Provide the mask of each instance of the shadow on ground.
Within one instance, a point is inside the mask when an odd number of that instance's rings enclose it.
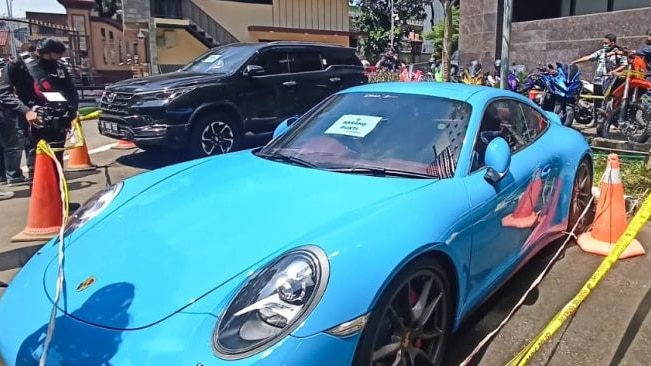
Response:
[[[15,249],[0,253],[0,271],[10,270],[20,268],[42,247],[43,243],[34,245]]]
[[[463,322],[457,333],[451,337],[444,365],[460,365],[479,343],[500,324],[553,257],[556,252],[562,244],[563,240],[556,241],[545,248],[507,282],[481,306]],[[524,302],[523,306],[533,305],[537,302],[539,294],[538,288],[534,288]],[[469,365],[478,365],[492,340],[486,344]],[[557,261],[564,259],[564,253],[560,254]],[[569,242],[565,250],[571,246]]]

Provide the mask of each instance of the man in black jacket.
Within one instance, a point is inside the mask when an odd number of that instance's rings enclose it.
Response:
[[[0,106],[6,112],[13,112],[27,132],[29,149],[28,160],[28,165],[32,171],[35,158],[36,145],[39,140],[44,140],[54,148],[64,148],[65,141],[78,107],[78,95],[70,75],[60,60],[66,50],[65,45],[59,40],[51,38],[40,40],[36,46],[36,52],[16,59],[9,63],[5,67],[0,80]],[[63,111],[59,110],[54,111],[46,108],[52,105],[47,99],[47,93],[58,92],[67,100],[67,104]],[[63,152],[57,152],[58,161],[63,165]],[[53,114],[48,116],[49,123],[42,123],[42,117],[46,114]],[[43,112],[40,116],[37,112]]]

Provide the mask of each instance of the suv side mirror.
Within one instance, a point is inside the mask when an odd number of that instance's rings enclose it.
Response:
[[[510,166],[511,158],[511,153],[510,148],[506,140],[501,137],[496,137],[488,144],[485,155],[485,166],[487,167],[487,171],[484,177],[489,183],[494,184],[501,180],[506,174]]]
[[[292,125],[294,123],[299,119],[299,116],[294,116],[289,118],[288,118],[279,124],[276,128],[273,133],[273,139],[274,139],[279,136],[286,132]]]
[[[258,65],[247,65],[245,69],[243,74],[246,76],[255,76],[264,74],[264,68]]]

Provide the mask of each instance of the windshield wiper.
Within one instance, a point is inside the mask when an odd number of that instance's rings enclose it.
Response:
[[[317,168],[319,167],[315,164],[306,160],[297,157],[276,153],[261,153],[259,152],[255,154],[257,156],[271,160],[292,163],[300,166],[313,168]]]
[[[327,168],[328,171],[344,173],[357,174],[363,174],[383,177],[387,176],[400,177],[423,178],[432,179],[437,179],[437,177],[428,174],[394,169],[388,169],[381,167],[357,167],[335,168]]]

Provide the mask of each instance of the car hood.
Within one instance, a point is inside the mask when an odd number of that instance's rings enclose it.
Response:
[[[247,151],[220,156],[177,174],[173,178],[153,186],[109,213],[88,223],[88,228],[67,245],[65,256],[65,276],[64,295],[59,305],[61,310],[78,319],[95,325],[118,329],[134,329],[149,326],[173,314],[238,275],[292,247],[313,244],[310,240],[322,233],[349,225],[373,211],[376,205],[432,183],[432,180],[373,177],[321,171],[265,160]],[[57,269],[56,252],[44,273],[44,285],[49,298],[54,299]],[[129,304],[129,320],[107,316],[111,311],[104,306],[115,306],[116,297]],[[130,284],[134,291],[128,294],[113,293],[103,305],[107,287],[117,283]]]
[[[174,72],[170,73],[134,79],[129,79],[118,82],[108,87],[106,91],[119,92],[128,92],[132,93],[152,91],[170,88],[178,88],[206,84],[216,82],[226,77],[226,74],[221,74],[194,72]]]

